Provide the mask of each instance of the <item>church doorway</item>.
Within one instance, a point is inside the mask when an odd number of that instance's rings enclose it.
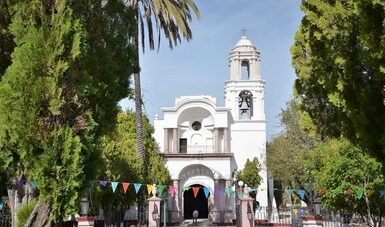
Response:
[[[184,191],[183,195],[184,201],[184,218],[187,219],[192,219],[192,215],[194,210],[198,210],[199,214],[198,218],[208,218],[208,200],[205,195],[203,188],[205,186],[203,186],[199,184],[195,184],[190,186],[192,187],[188,190]],[[194,187],[200,187],[196,197],[194,197],[193,188]]]

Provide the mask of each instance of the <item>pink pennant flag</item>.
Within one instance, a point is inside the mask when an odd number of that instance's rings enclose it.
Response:
[[[174,186],[170,186],[169,185],[168,192],[172,198],[174,196],[176,191],[176,187]]]
[[[128,189],[129,183],[125,182],[122,182],[122,186],[123,186],[124,193],[126,193],[127,189]]]
[[[194,198],[196,198],[199,191],[200,187],[192,187],[194,196]]]

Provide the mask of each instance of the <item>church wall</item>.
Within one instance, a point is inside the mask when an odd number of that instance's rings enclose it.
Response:
[[[180,172],[187,166],[196,164],[203,165],[217,172],[225,178],[229,179],[231,178],[230,159],[205,158],[204,160],[192,159],[187,159],[187,160],[182,158],[180,159],[173,158],[172,160],[165,160],[166,164],[166,166],[168,169],[170,173],[172,179],[178,179],[179,177]]]

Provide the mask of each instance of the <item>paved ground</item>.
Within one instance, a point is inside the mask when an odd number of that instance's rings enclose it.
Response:
[[[212,223],[206,219],[198,219],[198,222],[197,223],[193,223],[192,220],[184,220],[186,221],[182,224],[178,226],[213,226],[220,227],[216,225],[212,225]],[[228,227],[230,226],[225,226]]]

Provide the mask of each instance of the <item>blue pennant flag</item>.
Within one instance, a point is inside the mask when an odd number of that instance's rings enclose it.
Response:
[[[138,183],[134,183],[134,185],[136,193],[138,193],[142,185],[143,184]]]
[[[4,206],[4,205],[1,201],[0,203],[0,210],[2,210]]]
[[[208,198],[209,193],[209,189],[205,187],[203,188],[206,199]]]
[[[36,189],[37,185],[36,181],[31,181],[31,187],[34,189]]]
[[[287,191],[289,195],[290,197],[293,191],[293,189],[287,189]]]
[[[115,192],[118,184],[118,182],[112,181],[111,183],[112,191]]]
[[[300,189],[299,192],[299,196],[300,194],[301,199],[304,199],[305,195],[305,190],[304,189]]]
[[[385,190],[383,189],[379,191],[379,193],[381,197],[385,195]]]

